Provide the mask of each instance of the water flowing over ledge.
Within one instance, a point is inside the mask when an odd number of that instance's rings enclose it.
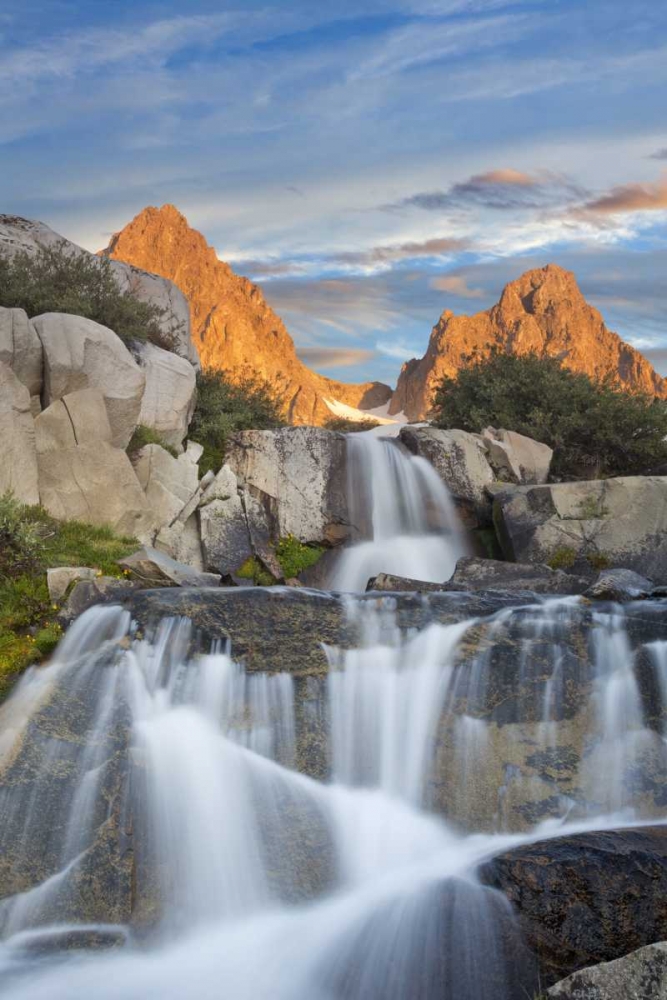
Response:
[[[1,981],[9,1000],[176,997],[297,1000],[431,1000],[514,1000],[533,987],[534,969],[507,899],[475,876],[480,862],[512,846],[578,829],[607,828],[665,816],[660,778],[665,772],[667,630],[664,605],[590,607],[576,598],[493,608],[493,601],[445,594],[429,599],[349,599],[342,605],[323,595],[249,593],[202,593],[200,615],[189,592],[155,594],[153,620],[171,603],[191,602],[194,620],[168,616],[151,629],[137,608],[94,608],[74,623],[50,666],[30,672],[1,711],[0,781]],[[269,599],[276,628],[283,603],[298,643],[313,624],[290,613],[317,601],[318,616],[334,602],[339,616],[317,665],[270,671],[244,668],[222,639],[234,631],[233,615],[214,639],[211,606],[247,602],[262,643],[260,606]],[[205,652],[195,654],[197,627],[206,622]]]

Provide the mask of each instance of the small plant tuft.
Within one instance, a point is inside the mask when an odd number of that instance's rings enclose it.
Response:
[[[141,424],[136,427],[126,451],[130,459],[134,459],[143,447],[150,444],[157,444],[175,458],[178,458],[178,451],[172,446],[165,442],[161,435],[153,429]]]
[[[554,551],[551,557],[547,560],[547,564],[551,569],[556,570],[560,569],[565,570],[572,568],[576,560],[576,553],[572,548],[566,547],[560,547]]]
[[[325,551],[323,546],[304,544],[292,535],[280,539],[276,547],[276,555],[286,579],[296,578],[301,572],[317,563]]]

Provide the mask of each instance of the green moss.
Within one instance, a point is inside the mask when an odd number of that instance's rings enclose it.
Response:
[[[264,568],[257,558],[253,557],[249,557],[243,565],[237,570],[235,574],[238,578],[251,581],[257,586],[274,586],[277,582],[273,576]]]
[[[609,558],[603,553],[592,553],[585,556],[590,566],[598,571],[610,568],[612,564]]]
[[[556,549],[546,564],[554,570],[559,569],[569,569],[574,565],[576,558],[576,553],[572,548],[566,547],[561,547]]]
[[[139,424],[136,428],[126,449],[128,456],[133,459],[144,446],[151,444],[156,444],[164,449],[175,458],[179,457],[176,449],[170,445],[166,443],[159,433],[145,425]]]
[[[601,497],[597,497],[593,495],[589,495],[581,500],[579,507],[579,512],[578,516],[582,519],[586,520],[603,518],[609,513],[608,509],[604,507],[603,502]]]
[[[280,539],[276,547],[276,554],[286,579],[296,578],[301,572],[317,563],[325,551],[324,546],[310,545],[302,543],[292,535]]]

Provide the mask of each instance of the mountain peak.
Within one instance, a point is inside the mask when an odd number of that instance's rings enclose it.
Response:
[[[247,279],[236,274],[229,265],[219,259],[215,250],[174,205],[166,204],[159,208],[147,206],[122,230],[113,237],[104,254],[171,280],[185,295],[190,305],[192,334],[203,366],[220,369],[239,379],[251,372],[279,388],[284,394],[289,420],[294,423],[322,423],[332,415],[324,400],[333,399],[354,407],[373,408],[388,402],[392,390],[378,383],[350,384],[335,382],[310,370],[298,359],[293,341],[283,323],[267,303],[260,288]]]
[[[428,413],[436,386],[443,377],[452,377],[474,357],[486,357],[493,349],[518,354],[534,352],[562,358],[565,366],[597,378],[612,374],[621,385],[629,390],[667,397],[667,384],[640,353],[607,328],[600,313],[585,300],[573,273],[553,263],[530,270],[505,286],[497,304],[489,309],[471,316],[457,316],[447,309],[433,329],[425,356],[404,366],[390,408],[391,413],[405,412],[409,419],[422,419]]]

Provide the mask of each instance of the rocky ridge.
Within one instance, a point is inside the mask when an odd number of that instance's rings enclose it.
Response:
[[[625,389],[667,397],[667,384],[640,353],[607,328],[600,313],[585,300],[572,273],[551,263],[543,268],[529,271],[505,287],[498,303],[490,309],[471,316],[456,316],[449,310],[444,311],[432,332],[426,353],[422,359],[412,359],[403,366],[390,407],[391,414],[404,412],[411,421],[427,417],[436,386],[443,377],[452,377],[473,358],[487,357],[493,349],[514,354],[541,353],[560,358],[568,368],[598,378],[612,374]]]
[[[292,339],[282,321],[268,305],[260,289],[249,280],[236,274],[229,265],[220,259],[201,233],[191,227],[183,215],[173,205],[147,207],[113,238],[103,253],[111,259],[135,266],[169,279],[184,293],[190,305],[192,336],[204,367],[222,369],[237,377],[250,373],[266,380],[283,392],[289,423],[320,425],[332,415],[324,400],[333,399],[356,408],[369,409],[386,404],[391,394],[389,387],[376,382],[353,385],[334,381],[312,371],[298,359]]]

